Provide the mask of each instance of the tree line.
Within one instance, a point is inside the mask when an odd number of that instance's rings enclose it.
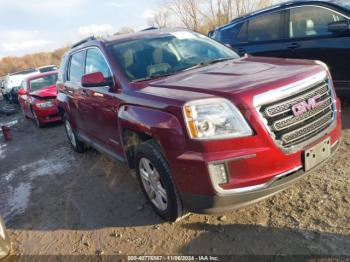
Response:
[[[21,57],[5,57],[1,59],[0,64],[0,76],[3,76],[7,74],[31,68],[36,68],[42,66],[54,64],[59,66],[62,55],[68,50],[68,47],[64,47],[56,50],[52,52],[44,52],[26,55]]]
[[[273,4],[274,0],[163,0],[154,12],[152,17],[148,21],[150,26],[161,28],[176,26],[182,26],[197,32],[205,34],[219,26],[228,23],[236,17],[241,16],[261,8],[267,7]]]
[[[225,24],[229,22],[236,17],[246,14],[255,10],[269,6],[275,1],[273,0],[161,0],[158,7],[155,9],[151,18],[149,18],[148,24],[154,27],[161,28],[178,26],[187,28],[200,33],[206,34],[218,26]],[[0,76],[26,69],[52,64],[59,65],[61,57],[68,50],[68,46],[51,52],[31,54],[20,57],[4,57],[0,62]],[[115,34],[129,33],[135,31],[129,27],[124,27]]]

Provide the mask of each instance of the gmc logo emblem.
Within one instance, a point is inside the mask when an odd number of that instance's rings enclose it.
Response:
[[[299,116],[315,108],[316,108],[320,107],[323,103],[325,101],[321,101],[317,102],[318,99],[321,98],[321,95],[316,95],[315,97],[309,98],[307,102],[305,101],[299,103],[292,106],[292,109],[294,116]]]

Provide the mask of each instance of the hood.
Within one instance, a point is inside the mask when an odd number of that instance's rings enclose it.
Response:
[[[194,70],[190,70],[164,79],[149,83],[148,82],[147,93],[164,93],[164,87],[172,93],[178,93],[178,96],[183,98],[182,91],[187,92],[196,93],[197,99],[207,96],[219,96],[239,100],[244,96],[249,99],[258,94],[290,84],[294,82],[299,81],[325,70],[325,68],[312,61],[270,58],[256,57],[247,56],[242,58],[220,63]]]
[[[32,96],[36,96],[42,98],[56,98],[57,94],[57,90],[56,85],[51,85],[53,86],[50,86],[42,88],[41,89],[30,93]]]

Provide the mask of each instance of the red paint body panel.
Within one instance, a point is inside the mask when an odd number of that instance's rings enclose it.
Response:
[[[168,162],[178,190],[194,194],[212,196],[215,192],[208,171],[208,163],[244,157],[244,159],[228,161],[230,182],[221,188],[228,189],[257,185],[265,182],[277,175],[302,166],[302,153],[311,144],[292,154],[286,154],[274,143],[253,104],[254,96],[283,87],[327,70],[313,61],[250,57],[249,56],[181,73],[160,79],[134,83],[129,82],[124,76],[117,63],[102,42],[93,42],[93,45],[98,47],[108,60],[114,77],[115,85],[111,88],[86,88],[67,82],[58,81],[59,94],[58,98],[75,130],[84,134],[122,157],[126,158],[121,135],[125,128],[151,136],[160,144]],[[182,111],[183,105],[188,101],[213,97],[224,97],[238,107],[254,132],[251,137],[205,141],[191,140],[188,135]],[[333,143],[340,139],[341,129],[340,102],[338,102],[337,125],[328,135]],[[119,36],[110,41],[124,41],[129,38]],[[141,33],[136,37],[141,37],[148,33]],[[78,48],[90,47],[86,44]],[[111,139],[117,143],[111,144]],[[136,36],[130,35],[131,40]]]
[[[56,85],[54,85],[42,88],[31,93],[30,86],[30,81],[41,77],[56,74],[59,72],[53,71],[49,72],[35,75],[30,77],[25,80],[27,83],[28,88],[23,95],[19,95],[18,99],[22,109],[25,115],[33,120],[34,118],[33,112],[34,110],[41,124],[45,124],[62,121],[62,117],[59,115],[58,102],[56,98],[57,96],[57,89]],[[49,100],[53,102],[53,106],[48,108],[42,109],[36,105],[42,103]]]
[[[56,98],[57,94],[57,90],[56,85],[52,85],[33,92],[30,92],[31,97],[32,96],[36,96],[40,98]]]

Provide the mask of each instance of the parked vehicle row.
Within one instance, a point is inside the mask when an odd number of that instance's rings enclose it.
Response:
[[[9,74],[2,79],[0,87],[3,97],[9,102],[18,102],[18,92],[21,87],[22,82],[27,78],[34,75],[38,74],[52,71],[57,70],[57,66],[53,65],[47,65],[49,66],[45,66],[34,69],[29,69]]]
[[[45,124],[62,121],[62,117],[59,113],[57,101],[57,90],[56,86],[58,71],[52,71],[47,73],[36,74],[25,79],[22,83],[21,87],[18,92],[18,99],[24,116],[27,118],[33,119],[37,127],[43,127]]]
[[[142,189],[157,213],[165,219],[173,221],[182,216],[185,209],[193,212],[212,213],[227,211],[247,205],[271,196],[290,186],[329,158],[339,146],[341,130],[340,102],[336,95],[329,69],[322,63],[314,61],[254,57],[249,56],[241,57],[231,49],[202,35],[181,29],[175,30],[153,30],[98,40],[91,37],[77,44],[63,57],[57,84],[59,105],[64,113],[64,122],[69,142],[76,151],[81,153],[92,147],[126,164],[137,172]]]
[[[325,63],[329,68],[332,74],[337,91],[342,94],[350,94],[350,22],[350,0],[332,0],[326,1],[304,0],[289,2],[264,9],[233,20],[231,23],[220,27],[210,33],[211,37],[223,43],[228,45],[241,55],[248,54],[258,56],[262,56],[319,60]]]

